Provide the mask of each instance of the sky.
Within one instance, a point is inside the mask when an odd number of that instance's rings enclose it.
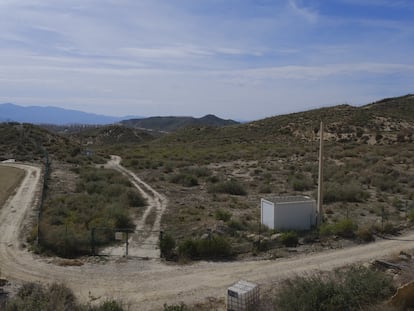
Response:
[[[135,115],[146,116],[201,116],[212,113],[224,118],[251,120],[339,104],[362,105],[384,98],[414,93],[414,1],[408,0],[142,0],[0,0],[0,103],[12,103],[24,106],[53,106],[115,116]]]

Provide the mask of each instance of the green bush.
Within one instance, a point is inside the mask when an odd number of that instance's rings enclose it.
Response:
[[[362,241],[367,242],[371,242],[375,240],[373,229],[370,227],[362,227],[364,228],[359,228],[356,233],[356,236]]]
[[[343,219],[337,222],[338,223],[333,224],[333,229],[332,227],[333,234],[338,235],[345,238],[351,238],[355,235],[355,231],[357,228],[356,224],[351,220],[349,219]]]
[[[319,235],[323,237],[325,237],[329,236],[333,234],[332,229],[332,225],[327,223],[326,221],[319,226]]]
[[[20,288],[15,297],[10,300],[6,305],[6,311],[32,311],[55,310],[76,310],[77,307],[76,300],[72,292],[65,286],[57,284],[51,284],[47,290],[39,284],[35,283],[27,283]]]
[[[163,311],[189,311],[189,310],[185,304],[181,303],[181,304],[174,305],[170,305],[164,304],[164,308]]]
[[[410,222],[414,222],[414,210],[412,209],[408,212],[407,217]]]
[[[184,173],[179,173],[174,175],[170,178],[170,182],[177,184],[179,184],[186,187],[191,187],[196,186],[198,185],[198,181],[196,177],[192,175]]]
[[[353,267],[347,271],[337,271],[325,276],[319,276],[299,277],[287,281],[283,284],[275,301],[275,306],[277,310],[286,311],[295,311],[299,310],[304,311],[357,310],[361,310],[361,307],[377,302],[382,299],[388,298],[393,292],[392,279],[383,273],[374,271],[363,267]]]
[[[146,205],[146,201],[138,190],[134,189],[130,189],[126,192],[127,202],[128,200],[128,205],[132,207],[142,207]]]
[[[82,311],[124,311],[123,307],[118,302],[110,300],[98,306],[82,305],[78,303],[72,291],[67,287],[65,285],[54,283],[46,287],[36,283],[26,283],[18,291],[16,295],[7,302],[5,307],[5,311],[32,311],[59,310]]]
[[[298,240],[298,235],[296,232],[292,231],[287,231],[289,232],[283,232],[280,237],[280,240],[282,244],[288,247],[296,247],[298,244],[299,238]]]
[[[350,220],[345,218],[337,222],[332,224],[324,223],[320,226],[319,231],[320,235],[323,236],[328,236],[333,234],[336,235],[346,238],[351,238],[355,236],[355,232],[357,229],[357,225]]]
[[[228,212],[222,209],[217,209],[215,212],[215,217],[218,221],[219,220],[226,222],[230,220],[232,216],[231,213]]]
[[[232,220],[228,222],[228,227],[232,229],[232,230],[243,231],[247,229],[245,225],[243,225],[240,221],[234,220]]]
[[[341,202],[339,201],[346,202],[363,202],[369,198],[369,193],[363,190],[361,185],[352,183],[343,185],[336,183],[328,183],[324,192],[324,203]]]
[[[298,174],[294,176],[289,178],[289,183],[291,184],[294,191],[305,191],[310,190],[313,188],[314,184],[312,180],[308,177],[302,174]]]
[[[124,309],[121,304],[116,301],[112,300],[110,300],[105,302],[101,305],[96,307],[92,307],[87,310],[88,311],[124,311]]]
[[[180,257],[192,259],[222,259],[231,257],[232,253],[230,243],[223,237],[214,235],[207,239],[192,239],[186,240],[179,244],[178,249],[178,254]]]
[[[210,184],[208,188],[208,192],[213,193],[223,193],[233,195],[247,195],[247,192],[241,184],[237,181],[233,179],[232,180],[219,182],[212,184]]]
[[[173,256],[176,244],[176,243],[172,236],[166,233],[164,234],[163,234],[161,240],[160,238],[159,245],[162,258],[163,257],[167,259],[169,259]]]

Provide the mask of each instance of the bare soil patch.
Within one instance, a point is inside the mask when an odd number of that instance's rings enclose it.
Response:
[[[0,206],[2,206],[22,180],[25,174],[25,171],[17,168],[5,166],[0,166]]]

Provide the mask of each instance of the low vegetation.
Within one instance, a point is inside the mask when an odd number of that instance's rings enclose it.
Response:
[[[360,310],[365,306],[377,303],[390,297],[395,290],[392,284],[392,278],[382,273],[363,267],[353,267],[346,271],[339,270],[326,275],[315,275],[290,279],[283,283],[274,302],[275,309],[283,311],[295,311],[299,310],[304,311],[355,310]]]
[[[15,296],[6,302],[3,310],[8,311],[55,311],[59,310],[82,311],[122,311],[126,310],[121,303],[113,300],[109,300],[97,306],[93,306],[88,304],[80,304],[75,297],[73,293],[69,288],[62,284],[54,283],[48,286],[43,286],[37,283],[27,283],[20,288]]]
[[[129,180],[120,173],[113,170],[97,168],[89,166],[73,169],[74,177],[78,179],[72,192],[63,194],[56,192],[48,191],[48,196],[44,203],[41,220],[39,241],[41,248],[64,257],[72,257],[84,254],[89,254],[91,250],[91,239],[92,229],[95,229],[93,242],[96,247],[109,244],[114,241],[114,228],[134,229],[133,217],[146,203],[139,192],[130,184]]]
[[[325,126],[325,225],[319,232],[324,239],[333,237],[350,238],[358,242],[373,240],[375,234],[393,234],[400,228],[412,226],[414,222],[414,159],[412,155],[414,151],[414,96],[408,95],[398,98],[388,99],[362,107],[344,105],[273,117],[248,123],[219,128],[200,124],[171,133],[148,137],[140,136],[132,143],[127,140],[136,132],[117,127],[89,130],[83,137],[81,132],[73,139],[57,135],[30,125],[4,123],[0,129],[0,135],[7,138],[0,142],[0,155],[5,158],[15,157],[24,160],[33,159],[42,160],[46,150],[52,157],[52,174],[60,162],[78,167],[76,178],[87,165],[104,161],[108,154],[117,154],[123,158],[123,164],[168,197],[169,204],[162,220],[162,228],[174,238],[177,246],[190,239],[201,239],[208,231],[229,241],[236,253],[251,252],[259,234],[260,210],[258,206],[261,197],[303,194],[316,198],[318,174],[318,145],[319,123],[323,119]],[[43,229],[52,229],[61,236],[82,233],[77,239],[85,251],[88,239],[86,233],[95,223],[100,226],[102,221],[93,216],[83,217],[82,212],[73,207],[68,214],[66,207],[74,205],[91,210],[97,205],[104,206],[111,223],[129,225],[130,209],[118,208],[118,205],[128,205],[126,194],[120,196],[120,200],[99,199],[104,181],[91,182],[67,191],[57,191],[52,184],[50,182],[46,210],[52,211],[51,205],[56,205],[55,214],[64,213],[63,221],[55,215],[46,215],[58,223],[42,222]],[[299,250],[303,244],[316,243],[317,239],[309,239],[300,232]],[[61,237],[57,253],[65,253],[69,246]],[[117,184],[103,191],[117,197]],[[286,246],[272,241],[269,248]],[[277,232],[267,232],[264,238],[268,240]],[[101,231],[102,239],[106,243],[111,240]],[[352,224],[348,222],[343,219],[352,219]],[[79,222],[79,228],[72,224]]]
[[[180,258],[193,259],[227,259],[232,256],[232,252],[230,243],[223,237],[215,235],[202,239],[190,239],[182,241],[178,246],[178,255]]]
[[[261,295],[260,302],[254,306],[254,310],[261,311],[277,310],[280,311],[321,311],[342,310],[355,311],[382,310],[395,311],[403,309],[383,304],[395,293],[395,287],[391,276],[383,272],[361,266],[351,266],[331,272],[324,272],[318,275],[312,274],[305,276],[300,276],[286,280],[279,284],[270,288],[261,288]],[[181,303],[179,304],[164,305],[164,311],[185,311],[208,310],[220,309],[218,306],[214,307],[205,308],[201,305],[188,305]]]

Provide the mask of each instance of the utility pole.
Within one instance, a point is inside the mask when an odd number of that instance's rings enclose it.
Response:
[[[320,127],[320,137],[319,156],[319,160],[318,181],[318,191],[317,212],[317,219],[318,227],[323,221],[323,159],[324,161],[323,152],[323,136],[324,132],[323,123],[321,120]]]

